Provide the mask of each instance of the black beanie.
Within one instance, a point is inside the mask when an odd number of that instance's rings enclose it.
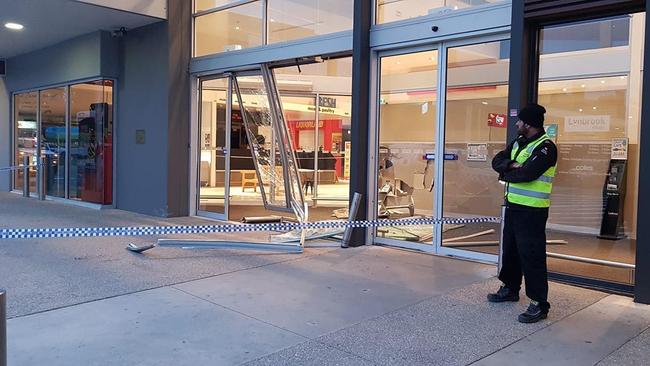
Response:
[[[543,106],[533,103],[527,105],[519,111],[518,116],[519,119],[532,127],[542,128],[544,120],[544,114],[546,110]]]

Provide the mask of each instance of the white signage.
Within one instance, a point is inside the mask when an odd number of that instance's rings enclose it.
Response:
[[[612,140],[611,151],[611,159],[616,160],[627,160],[628,142],[628,138],[616,138]]]
[[[467,143],[467,161],[487,161],[487,143]]]
[[[610,115],[588,115],[586,116],[569,116],[565,117],[565,121],[564,132],[608,132],[610,129]]]

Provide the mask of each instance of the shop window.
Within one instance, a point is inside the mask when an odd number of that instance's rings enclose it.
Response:
[[[112,187],[113,127],[113,82],[107,80],[70,85],[70,145],[68,182],[69,186],[69,198],[101,204],[112,204]]]
[[[228,125],[227,120],[227,104],[228,82],[227,77],[203,81],[201,85],[200,122],[199,135],[200,152],[199,157],[199,200],[198,209],[202,211],[225,215],[225,201],[227,150],[226,142]],[[255,171],[249,151],[244,158],[235,153],[240,151],[240,146],[238,142],[232,144],[233,159],[231,163],[239,174],[233,187],[242,187],[241,176],[243,158],[248,163],[248,170]],[[241,127],[241,120],[237,125],[233,125],[233,130],[240,131]],[[236,189],[231,188],[231,193]],[[254,181],[254,186],[258,183]]]
[[[21,165],[25,156],[29,157],[29,163],[34,166],[37,162],[37,154],[38,130],[37,115],[38,111],[37,98],[37,91],[28,93],[16,94],[14,97],[14,165]],[[13,189],[22,191],[24,178],[22,169],[14,172],[14,180]],[[29,178],[30,192],[36,192],[36,171],[31,168]]]
[[[306,199],[312,203],[310,218],[324,220],[336,217],[346,217],[349,195],[351,132],[351,58],[340,58],[301,66],[299,71],[296,66],[274,69],[286,122],[291,136],[299,165],[303,192]]]
[[[417,17],[429,15],[443,15],[454,11],[476,6],[492,4],[504,1],[502,0],[377,0],[376,17],[375,22],[378,24],[404,20]]]
[[[353,0],[314,1],[310,0],[270,0],[248,1],[218,0],[195,0],[194,27],[194,57],[197,57],[231,51],[328,34],[352,29],[353,17]]]
[[[241,0],[195,0],[194,8],[194,12],[196,13],[204,11],[223,6],[238,2]]]
[[[95,81],[14,95],[14,143],[16,164],[22,164],[23,156],[30,156],[30,164],[36,164],[40,156],[43,160],[44,166],[46,196],[65,198],[100,204],[112,204],[113,178],[112,164],[113,150],[113,82],[109,80]],[[22,171],[17,171],[14,175],[14,189],[22,190],[23,178]],[[30,192],[37,192],[36,168],[30,171]]]
[[[434,216],[435,205],[434,194],[435,160],[426,157],[435,155],[436,145],[438,58],[438,50],[433,50],[402,55],[382,57],[380,64],[380,100],[377,181],[377,217],[394,219],[408,217],[430,218]],[[384,238],[417,242],[432,245],[434,241],[433,224],[397,227],[377,227],[377,238]]]
[[[449,48],[447,55],[447,77],[444,138],[444,151],[454,158],[444,160],[443,189],[443,217],[466,217],[499,216],[504,194],[504,186],[499,183],[491,165],[492,159],[506,144],[509,59],[501,56],[509,54],[509,40],[499,41]],[[442,246],[446,247],[493,254],[498,254],[500,225],[491,223],[448,225],[443,226]]]
[[[352,29],[353,0],[332,0],[328,1],[320,0],[268,0],[268,23],[269,43],[273,43],[287,41],[348,30]]]
[[[263,44],[263,2],[257,1],[200,16],[195,18],[194,28],[195,46],[194,55],[195,57],[259,46]]]
[[[554,253],[632,265],[635,261],[636,229],[636,206],[638,186],[639,132],[643,46],[645,15],[642,13],[615,19],[608,19],[544,28],[541,32],[540,80],[538,102],[547,108],[546,123],[547,133],[558,145],[558,162],[548,223],[549,239],[558,241],[546,249],[551,253],[549,270],[627,284],[633,284],[633,270],[552,258]],[[591,31],[577,32],[578,28]]]
[[[44,158],[44,163],[46,194],[50,196],[61,197],[65,197],[65,174],[67,161],[66,156],[67,134],[66,119],[67,91],[65,87],[57,88],[40,91],[39,100],[40,127],[39,144],[40,156]]]

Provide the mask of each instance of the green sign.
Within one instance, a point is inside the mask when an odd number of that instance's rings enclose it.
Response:
[[[546,133],[549,137],[554,138],[558,137],[557,136],[558,130],[558,125],[556,124],[551,124],[546,126]]]

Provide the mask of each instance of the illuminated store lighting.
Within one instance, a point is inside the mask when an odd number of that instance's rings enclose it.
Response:
[[[7,22],[9,23],[5,23],[5,27],[9,29],[16,30],[21,30],[25,27],[22,25],[17,23]]]

